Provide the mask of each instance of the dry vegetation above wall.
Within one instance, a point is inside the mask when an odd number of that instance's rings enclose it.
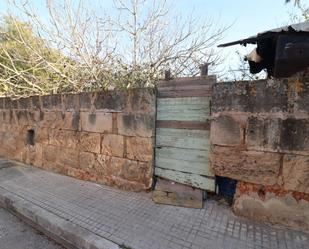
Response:
[[[137,191],[149,189],[152,185],[154,132],[155,126],[155,97],[154,90],[145,88],[126,91],[118,91],[72,94],[37,96],[15,100],[7,98],[0,98],[0,156],[34,165],[38,167],[78,178],[116,186],[120,188]]]
[[[213,119],[211,127],[211,140],[212,144],[211,157],[211,166],[217,175],[229,177],[238,180],[234,209],[238,214],[261,220],[268,221],[302,229],[309,230],[309,97],[309,78],[303,75],[297,77],[281,80],[269,80],[219,83],[213,86]]]
[[[214,48],[230,25],[221,25],[210,18],[197,18],[191,13],[180,18],[173,5],[164,0],[138,1],[113,0],[111,5],[90,4],[84,0],[73,1],[69,0],[48,0],[37,4],[36,9],[30,1],[20,0],[3,0],[8,6],[9,12],[5,15],[0,15],[0,95],[16,97],[34,95],[45,95],[51,93],[60,93],[94,91],[106,90],[112,87],[124,89],[136,87],[152,87],[158,79],[162,78],[164,70],[171,68],[174,77],[198,75],[200,64],[210,63],[213,68],[222,61],[218,51]]]

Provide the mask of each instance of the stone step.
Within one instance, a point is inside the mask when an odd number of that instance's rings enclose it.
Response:
[[[200,189],[196,189],[189,186],[178,183],[169,180],[158,178],[156,184],[154,192],[153,190],[152,198],[154,202],[160,204],[164,204],[178,206],[190,208],[203,208],[203,191]]]

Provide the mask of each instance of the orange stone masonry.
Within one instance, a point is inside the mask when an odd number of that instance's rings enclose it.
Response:
[[[143,191],[148,189],[152,186],[155,119],[155,93],[153,89],[144,88],[126,91],[118,90],[103,92],[97,92],[74,94],[61,94],[42,96],[35,96],[13,100],[9,98],[0,98],[0,157],[16,160],[48,170],[85,180],[116,186],[124,190]],[[34,132],[34,146],[26,142],[31,130]]]
[[[309,231],[309,77],[304,72],[287,79],[271,79],[255,81],[223,82],[215,84],[213,88],[211,133],[211,149],[210,156],[211,168],[216,175],[227,177],[238,180],[233,207],[235,213],[253,219],[290,227],[302,230]]]

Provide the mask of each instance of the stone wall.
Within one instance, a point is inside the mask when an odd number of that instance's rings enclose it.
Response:
[[[123,189],[138,191],[149,189],[152,185],[155,118],[155,95],[153,89],[136,89],[128,91],[117,91],[59,95],[37,96],[15,100],[7,98],[0,98],[0,156],[34,165],[41,168],[85,180],[93,181],[109,185],[113,185]]]
[[[309,231],[309,78],[305,74],[282,80],[268,80],[241,82],[228,82],[215,84],[213,90],[213,101],[212,105],[213,119],[211,127],[211,166],[216,175],[228,177],[238,180],[236,195],[234,199],[234,209],[237,214],[256,219],[301,229]]]

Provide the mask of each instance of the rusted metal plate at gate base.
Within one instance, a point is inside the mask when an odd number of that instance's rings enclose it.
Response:
[[[189,186],[184,185],[171,181],[162,179],[158,179],[155,189],[153,192],[152,198],[154,202],[161,204],[173,205],[178,206],[193,208],[203,208],[203,194],[202,190],[193,188]]]

